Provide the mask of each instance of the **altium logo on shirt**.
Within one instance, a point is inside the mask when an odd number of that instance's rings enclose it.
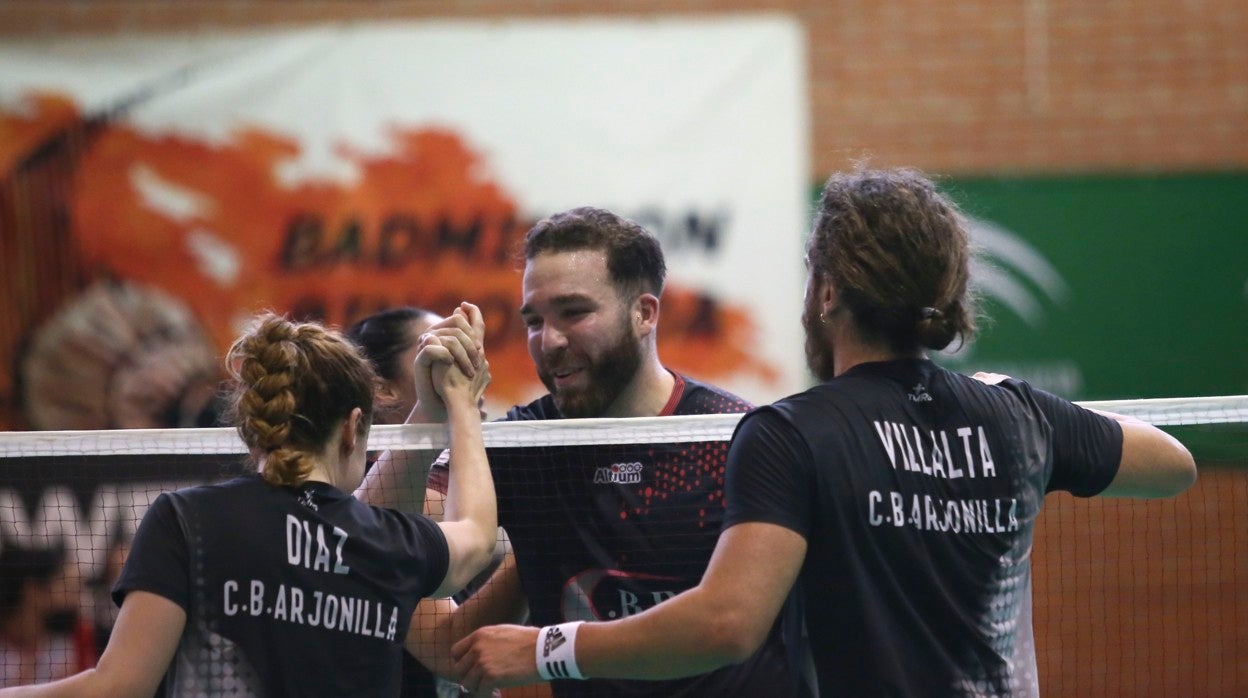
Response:
[[[908,399],[913,402],[931,402],[933,399],[927,391],[926,387],[920,382],[915,385],[910,391],[908,395]]]
[[[593,480],[594,484],[636,484],[641,482],[643,466],[639,461],[629,463],[615,463],[608,467],[601,467],[596,469]]]

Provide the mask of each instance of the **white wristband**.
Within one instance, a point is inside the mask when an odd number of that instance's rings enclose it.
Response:
[[[576,663],[575,654],[575,638],[582,621],[576,621],[541,628],[538,636],[536,650],[536,662],[539,674],[543,680],[560,679],[585,679]]]

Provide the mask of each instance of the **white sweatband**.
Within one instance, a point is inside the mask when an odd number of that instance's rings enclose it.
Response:
[[[560,679],[584,679],[577,665],[575,657],[575,640],[579,627],[584,621],[575,621],[553,626],[544,626],[539,632],[536,648],[536,662],[539,674],[543,680]]]

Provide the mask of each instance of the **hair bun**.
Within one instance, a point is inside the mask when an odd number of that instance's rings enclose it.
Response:
[[[924,307],[919,310],[919,320],[916,326],[916,335],[920,345],[928,349],[940,351],[947,347],[957,335],[958,331],[956,325],[946,313],[935,307]]]

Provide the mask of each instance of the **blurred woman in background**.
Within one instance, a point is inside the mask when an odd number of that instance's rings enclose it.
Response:
[[[417,402],[413,366],[419,347],[420,337],[443,317],[422,308],[405,306],[379,311],[358,321],[345,332],[346,336],[359,347],[372,366],[378,378],[373,416],[373,424],[402,424]]]
[[[373,418],[374,424],[403,424],[418,402],[414,369],[422,335],[444,319],[423,307],[403,306],[379,311],[356,322],[346,332],[346,336],[359,347],[372,366],[377,376]],[[435,677],[431,671],[409,654],[404,654],[401,697],[406,698],[430,698],[443,695],[460,695],[458,685]],[[404,451],[406,457],[424,461],[413,468],[397,468],[390,472],[397,477],[410,471],[428,477],[424,494],[424,513],[438,521],[442,518],[447,485],[445,468],[429,470],[428,466],[439,453]],[[486,580],[501,558],[501,552],[497,551],[491,563],[455,600],[460,601]],[[392,491],[420,490],[419,484],[391,482],[384,485]],[[381,502],[402,509],[412,505],[412,500],[398,499],[385,495]],[[439,612],[449,612],[449,606],[439,605]]]

